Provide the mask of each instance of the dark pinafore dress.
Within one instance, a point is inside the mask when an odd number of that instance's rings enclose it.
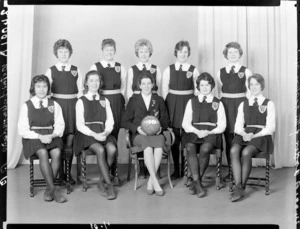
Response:
[[[193,74],[195,67],[191,65],[188,71],[175,71],[175,64],[172,65],[170,65],[170,73],[169,92],[166,98],[166,103],[168,110],[171,123],[171,127],[180,128],[182,127],[182,123],[186,105],[189,100],[194,97],[194,89]]]
[[[89,100],[84,96],[83,96],[79,98],[82,100],[84,109],[84,113],[85,125],[95,132],[98,133],[105,131],[106,111],[106,107],[105,98],[102,96],[100,96],[100,101],[98,100]],[[86,149],[91,145],[95,143],[100,143],[101,145],[105,145],[109,142],[114,142],[112,143],[116,144],[116,141],[112,135],[108,135],[106,141],[98,141],[91,136],[88,136],[84,134],[79,131],[77,131],[75,135],[74,146],[75,155],[78,155],[82,150]]]
[[[259,132],[264,128],[266,124],[266,120],[268,112],[267,105],[269,101],[268,99],[265,99],[261,106],[249,106],[249,101],[248,99],[244,101],[244,106],[243,108],[245,124],[245,132],[247,133],[251,133],[255,134]],[[262,136],[262,137],[255,138],[248,142],[244,142],[242,136],[238,135],[236,135],[233,140],[232,144],[236,143],[237,144],[246,146],[248,145],[252,145],[256,147],[259,151],[271,153],[273,152],[274,147],[271,135]]]
[[[156,81],[157,83],[157,66],[152,64],[149,70],[139,70],[137,66],[137,65],[132,66],[133,74],[133,78],[131,88],[132,86],[133,96],[136,94],[140,94],[138,93],[142,90],[139,87],[138,83],[138,79],[139,75],[145,72],[146,72],[152,76],[154,80],[154,85],[152,89],[153,94],[154,93],[157,93],[158,87]]]
[[[196,129],[201,130],[207,130],[209,131],[215,128],[216,128],[218,119],[217,111],[218,111],[220,102],[221,101],[214,97],[212,102],[211,103],[207,103],[199,102],[198,96],[191,99],[192,109],[192,124]],[[220,149],[221,149],[222,145],[222,135],[220,134],[211,134],[205,137],[200,139],[196,134],[192,133],[184,133],[182,139],[182,141],[184,146],[188,143],[200,144],[205,143],[211,143],[215,148]]]
[[[239,104],[246,99],[246,93],[247,89],[245,84],[246,82],[246,77],[245,73],[246,67],[242,66],[239,70],[239,72],[231,74],[226,72],[226,68],[225,67],[220,70],[220,79],[223,85],[222,86],[222,95],[223,93],[221,100],[224,106],[226,117],[227,122],[226,131],[230,133],[234,133],[235,120],[236,120]]]
[[[103,78],[103,95],[109,100],[113,115],[114,121],[114,128],[112,132],[112,134],[117,140],[119,130],[121,126],[122,113],[123,114],[124,113],[125,105],[125,100],[120,90],[121,88],[121,67],[120,63],[115,62],[115,67],[111,67],[103,68],[102,64],[99,62],[95,63],[97,70]]]
[[[36,109],[33,104],[31,100],[27,100],[26,104],[28,108],[28,116],[30,129],[36,133],[41,135],[45,135],[52,134],[54,128],[53,126],[55,122],[54,119],[54,102],[52,99],[48,99],[48,107],[40,108]],[[28,139],[22,138],[23,149],[25,158],[27,159],[34,154],[40,149],[44,149],[49,150],[57,148],[62,149],[63,147],[63,143],[60,137],[55,137],[50,144],[45,144],[40,141],[40,139]]]
[[[76,130],[76,125],[75,116],[76,118],[75,109],[75,105],[76,107],[78,89],[77,86],[78,72],[76,67],[72,65],[69,71],[58,71],[55,65],[50,68],[53,81],[51,87],[51,92],[54,94],[51,98],[55,101],[61,106],[65,123],[64,135],[70,134],[74,134]]]

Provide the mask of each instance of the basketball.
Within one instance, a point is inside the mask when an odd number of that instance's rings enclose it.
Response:
[[[154,116],[147,116],[142,120],[141,125],[141,127],[144,132],[148,135],[153,135],[157,134],[160,129],[161,126],[159,120]]]

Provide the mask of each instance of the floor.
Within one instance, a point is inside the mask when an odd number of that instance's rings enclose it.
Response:
[[[64,192],[68,200],[65,204],[43,201],[44,187],[35,188],[35,197],[29,197],[29,165],[19,165],[16,169],[8,170],[7,221],[4,225],[9,224],[28,224],[32,223],[43,224],[80,224],[101,223],[105,222],[111,224],[228,224],[275,224],[284,229],[296,229],[296,196],[294,168],[270,169],[270,195],[266,197],[263,187],[253,186],[247,186],[247,195],[240,201],[233,203],[229,200],[230,194],[228,186],[220,190],[216,190],[213,179],[205,179],[204,185],[207,189],[207,196],[200,199],[193,195],[188,194],[187,189],[184,185],[183,179],[173,180],[174,189],[171,188],[166,177],[166,168],[164,164],[161,171],[163,177],[160,181],[165,191],[165,195],[161,197],[154,195],[146,195],[146,179],[139,179],[139,187],[136,191],[132,190],[134,185],[133,170],[130,182],[126,181],[127,164],[120,164],[118,170],[122,185],[116,188],[117,192],[117,199],[109,201],[99,194],[94,180],[89,181],[90,187],[87,192],[83,192],[81,186],[73,186],[73,191],[68,195]],[[88,167],[87,174],[93,174],[97,173],[97,167],[93,164]],[[251,175],[264,174],[264,168],[253,168]],[[206,172],[207,176],[214,176],[215,167],[210,166]],[[35,164],[35,177],[41,177],[39,166]],[[73,164],[72,173],[74,179],[76,174],[76,166]]]

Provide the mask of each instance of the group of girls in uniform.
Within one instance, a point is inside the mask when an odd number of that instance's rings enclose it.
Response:
[[[203,198],[207,193],[201,181],[209,163],[210,154],[215,149],[225,149],[227,161],[232,166],[235,183],[235,189],[230,199],[235,202],[244,196],[247,180],[251,171],[253,157],[261,151],[272,152],[273,148],[272,135],[275,130],[275,114],[273,102],[261,95],[265,85],[264,78],[258,74],[253,74],[239,62],[243,52],[238,42],[229,42],[222,53],[229,63],[217,73],[216,80],[207,72],[199,73],[195,66],[188,63],[191,49],[188,41],[181,40],[175,45],[174,54],[176,61],[161,72],[158,66],[148,62],[154,51],[151,42],[146,39],[141,39],[136,42],[134,48],[138,63],[126,71],[123,65],[115,61],[116,45],[114,39],[103,39],[102,44],[103,59],[92,65],[84,78],[77,66],[68,63],[73,51],[69,41],[61,39],[54,43],[53,51],[59,62],[49,68],[45,75],[38,75],[32,78],[30,93],[33,97],[22,105],[18,126],[26,159],[35,154],[39,157],[41,172],[47,183],[43,200],[61,203],[66,201],[59,187],[53,185],[61,165],[60,157],[62,150],[77,154],[87,148],[96,155],[100,174],[98,185],[99,192],[109,200],[116,199],[116,194],[110,173],[116,164],[118,132],[120,128],[129,129],[134,153],[143,151],[145,164],[149,173],[147,185],[147,194],[163,196],[165,192],[159,183],[157,173],[165,148],[171,147],[174,169],[171,179],[178,179],[181,175],[179,165],[181,149],[185,148],[188,165],[192,175],[189,181],[189,193]],[[148,136],[141,127],[141,121],[148,115],[157,117],[161,125],[159,132],[153,136]],[[172,131],[175,137],[173,146],[165,132]],[[71,184],[76,184],[72,177],[69,180]],[[224,132],[225,146],[221,140]],[[212,93],[214,88],[219,98]],[[61,178],[66,182],[66,174]]]

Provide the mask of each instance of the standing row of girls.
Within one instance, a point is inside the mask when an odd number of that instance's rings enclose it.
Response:
[[[175,142],[172,147],[172,156],[174,163],[173,179],[179,178],[179,144],[187,149],[188,163],[194,177],[190,187],[190,193],[201,197],[206,194],[201,179],[208,165],[210,152],[215,148],[223,148],[221,133],[225,134],[227,159],[230,164],[230,155],[235,157],[233,168],[236,185],[233,200],[243,197],[245,184],[251,169],[251,163],[248,159],[265,149],[266,144],[272,145],[269,140],[257,142],[256,138],[265,139],[263,136],[272,134],[275,127],[274,114],[273,103],[260,95],[264,85],[263,78],[250,78],[251,72],[239,63],[242,53],[240,45],[235,42],[228,43],[224,51],[224,56],[229,61],[229,65],[221,69],[217,77],[217,90],[221,91],[221,101],[211,94],[216,82],[208,72],[200,74],[194,66],[187,63],[191,50],[188,41],[181,41],[176,44],[174,52],[177,61],[165,69],[162,76],[159,67],[148,62],[154,50],[149,40],[141,39],[135,43],[135,52],[140,62],[131,67],[126,75],[125,67],[114,60],[116,45],[112,39],[106,39],[101,43],[104,59],[92,65],[84,80],[77,66],[69,64],[69,59],[73,52],[71,44],[66,40],[58,40],[54,46],[54,53],[59,62],[50,68],[45,75],[38,75],[32,79],[30,92],[33,97],[22,106],[19,122],[19,131],[23,139],[24,152],[26,159],[36,153],[40,160],[40,167],[48,185],[44,195],[44,201],[66,202],[66,200],[54,186],[54,181],[60,166],[59,158],[62,149],[73,152],[77,155],[82,149],[88,149],[96,154],[101,178],[98,185],[101,194],[110,199],[115,199],[116,195],[110,176],[110,171],[116,156],[116,142],[120,127],[128,128],[134,135],[133,143],[144,150],[145,163],[150,173],[147,188],[148,195],[154,193],[162,197],[164,193],[157,180],[156,175],[165,142],[163,133],[169,126],[175,134]],[[138,122],[151,112],[158,117],[162,125],[162,129],[156,138],[150,138],[142,131]],[[251,109],[253,97],[260,96],[258,109]],[[260,86],[260,93],[252,93],[251,85]],[[145,111],[136,110],[138,103],[144,104]],[[238,159],[242,150],[242,155],[247,154],[247,163],[243,160]],[[247,88],[251,91],[248,103],[246,98]],[[239,141],[234,138],[235,133],[243,138]],[[235,126],[237,114],[238,118],[239,127]],[[129,101],[125,110],[125,98]],[[48,150],[52,158],[50,166]],[[198,164],[196,153],[200,154]],[[71,185],[76,183],[71,177]],[[244,128],[245,122],[250,129]],[[46,96],[51,95],[51,100]]]

